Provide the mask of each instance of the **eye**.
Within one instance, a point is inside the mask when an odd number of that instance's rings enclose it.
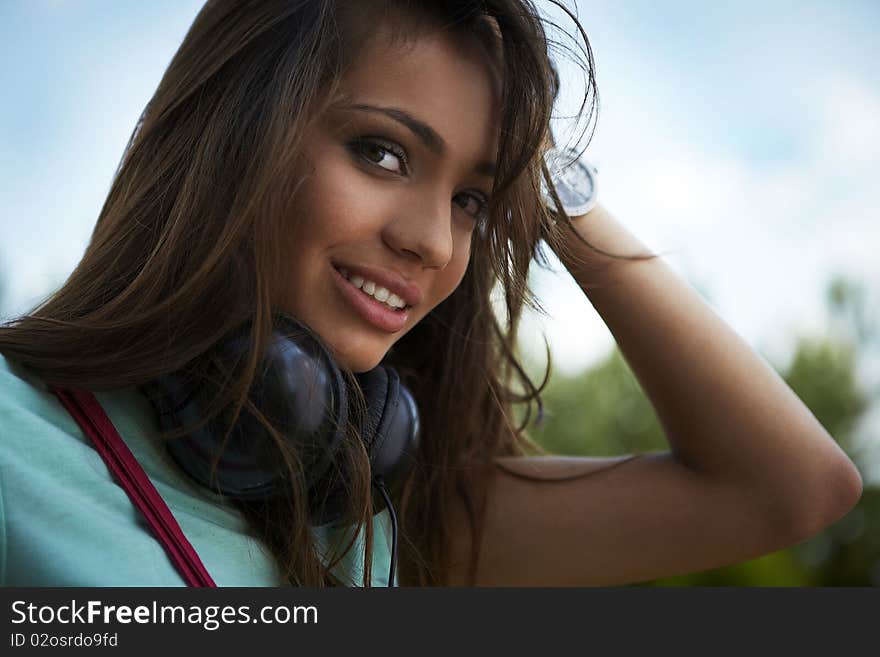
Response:
[[[484,195],[466,192],[457,195],[454,199],[454,202],[473,218],[481,222],[485,220],[488,212],[488,201]]]
[[[407,170],[407,158],[404,150],[392,142],[371,138],[359,138],[349,145],[350,150],[362,159],[372,164],[389,171],[403,175]]]

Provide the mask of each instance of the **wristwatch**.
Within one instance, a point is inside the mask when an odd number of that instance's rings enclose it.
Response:
[[[569,217],[582,216],[594,208],[597,202],[597,178],[598,170],[584,158],[578,156],[577,150],[567,148],[562,150],[551,146],[544,155],[549,174],[565,212]],[[542,179],[542,192],[545,203],[551,211],[556,211],[556,207]]]

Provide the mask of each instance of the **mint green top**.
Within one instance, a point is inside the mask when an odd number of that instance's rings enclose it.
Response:
[[[71,416],[40,379],[0,353],[0,586],[182,586],[186,585],[148,525],[110,473],[103,460]],[[285,586],[273,559],[261,541],[252,535],[240,511],[222,503],[222,498],[191,481],[169,457],[159,440],[158,420],[148,400],[135,387],[95,395],[119,433],[168,506],[217,586]],[[374,518],[372,586],[386,586],[390,562],[390,520],[386,509]],[[333,572],[354,587],[362,583],[364,534]],[[313,529],[323,558],[332,544],[351,536],[352,528],[321,527]]]

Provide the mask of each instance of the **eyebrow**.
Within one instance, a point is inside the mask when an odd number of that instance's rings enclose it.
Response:
[[[389,117],[408,128],[428,149],[440,157],[444,157],[448,151],[447,143],[430,125],[401,109],[393,107],[384,107],[358,103],[345,103],[338,106],[340,108],[382,114]],[[477,174],[490,178],[494,178],[497,169],[493,162],[485,161],[477,164],[474,170]]]

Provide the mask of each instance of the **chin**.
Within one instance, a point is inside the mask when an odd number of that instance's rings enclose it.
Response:
[[[336,363],[340,368],[344,368],[356,373],[362,373],[373,369],[380,364],[386,353],[385,351],[368,350],[366,349],[340,352],[331,346],[330,351]]]
[[[381,356],[376,358],[360,358],[354,361],[338,361],[340,366],[346,367],[355,373],[362,373],[373,369],[381,363],[382,359]]]

